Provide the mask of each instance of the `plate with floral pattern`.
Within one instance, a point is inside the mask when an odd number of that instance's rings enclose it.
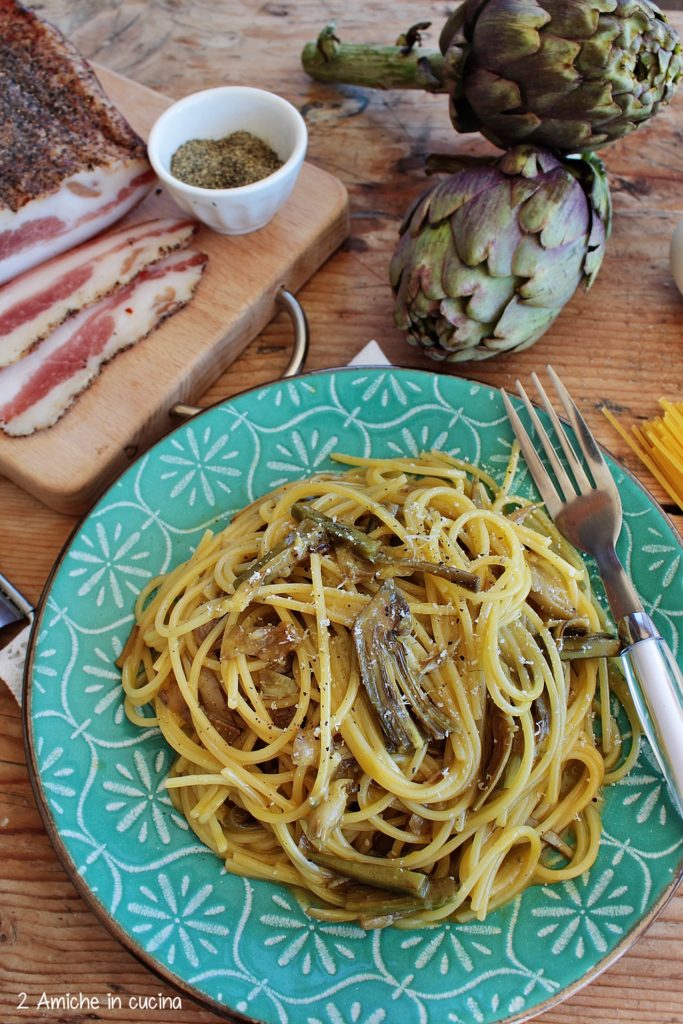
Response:
[[[37,615],[27,667],[25,711],[33,784],[49,833],[76,886],[96,913],[131,951],[166,980],[228,1018],[282,1024],[486,1024],[528,1019],[586,983],[628,947],[672,894],[683,869],[683,828],[668,798],[662,775],[646,744],[631,775],[606,791],[600,855],[590,872],[562,885],[533,887],[485,920],[408,931],[392,928],[366,931],[356,925],[309,920],[293,891],[271,883],[238,878],[226,873],[220,860],[199,842],[170,802],[164,783],[173,756],[156,730],[131,726],[124,714],[116,661],[131,627],[135,597],[149,579],[187,557],[206,528],[221,529],[239,508],[281,483],[334,467],[332,452],[394,457],[437,448],[479,465],[501,479],[513,438],[497,390],[457,377],[393,368],[347,368],[269,384],[217,405],[170,433],[123,474],[76,529],[55,567]],[[665,516],[634,478],[612,462],[625,510],[619,550],[648,610],[679,660],[681,656],[683,546]],[[515,487],[533,495],[533,486],[522,465]]]

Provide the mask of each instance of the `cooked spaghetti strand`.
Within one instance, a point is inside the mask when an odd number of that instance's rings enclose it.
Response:
[[[141,728],[156,724],[178,756],[166,784],[170,796],[201,840],[219,854],[229,872],[289,884],[307,892],[307,913],[328,921],[411,927],[485,915],[530,885],[574,878],[594,862],[600,838],[600,787],[628,772],[637,754],[639,734],[635,721],[623,738],[614,715],[629,701],[613,666],[598,658],[565,659],[563,635],[605,632],[605,623],[582,561],[540,509],[513,492],[518,450],[515,446],[501,487],[479,469],[438,452],[397,459],[334,456],[349,468],[284,485],[242,510],[220,534],[205,533],[190,559],[148,584],[136,604],[134,628],[120,660],[127,715]]]

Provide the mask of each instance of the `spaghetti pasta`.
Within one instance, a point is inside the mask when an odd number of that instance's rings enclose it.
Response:
[[[627,772],[637,754],[638,728],[627,751],[609,703],[613,691],[627,704],[620,679],[601,655],[611,649],[584,564],[538,507],[511,492],[518,453],[515,447],[502,487],[475,468],[436,451],[411,460],[335,457],[349,468],[281,486],[244,510],[219,534],[206,533],[187,562],[149,583],[137,601],[135,626],[120,660],[126,711],[136,725],[157,724],[177,756],[166,787],[200,839],[222,857],[229,872],[296,885],[310,915],[329,921],[358,920],[367,927],[393,923],[407,927],[486,914],[531,884],[575,878],[593,863],[600,839],[600,787]]]
[[[611,424],[679,507],[683,511],[683,402],[671,402],[661,397],[659,404],[663,411],[662,415],[646,421],[639,427],[633,423],[630,434],[610,410],[604,406],[602,411]]]

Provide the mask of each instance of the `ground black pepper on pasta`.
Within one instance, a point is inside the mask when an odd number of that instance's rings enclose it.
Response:
[[[531,884],[564,880],[582,874],[595,859],[600,838],[600,788],[626,773],[637,755],[637,724],[631,749],[625,749],[611,709],[611,692],[627,705],[622,683],[600,658],[562,661],[558,636],[580,623],[590,632],[605,626],[584,565],[544,514],[511,492],[517,450],[502,484],[442,453],[388,460],[335,456],[351,468],[284,485],[243,510],[220,535],[206,534],[188,561],[150,584],[137,602],[135,627],[120,661],[127,716],[145,729],[155,722],[178,755],[166,786],[197,835],[222,858],[232,873],[294,885],[310,916],[329,921],[358,920],[364,927],[411,927],[486,915]],[[364,677],[353,629],[383,587],[399,601],[402,630],[374,654],[409,666],[423,698],[439,709],[449,728],[398,748],[389,741]],[[568,616],[562,624],[543,613],[538,571],[552,579],[554,603],[562,595]],[[479,579],[479,589],[469,588],[435,573],[444,564]],[[367,559],[338,539],[350,528],[367,537]],[[302,515],[291,515],[295,503],[315,512],[302,544]],[[420,560],[434,564],[434,573],[400,565]],[[151,703],[155,718],[139,713]],[[364,635],[372,643],[372,618]]]

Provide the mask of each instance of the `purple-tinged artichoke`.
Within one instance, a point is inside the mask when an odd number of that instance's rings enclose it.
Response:
[[[611,206],[608,185],[601,162],[593,154],[562,158],[532,147],[520,146],[487,163],[479,162],[441,180],[416,201],[406,215],[389,273],[395,296],[395,324],[405,331],[409,342],[424,349],[432,358],[457,362],[489,358],[499,353],[529,347],[548,329],[582,281],[588,288],[599,270],[610,228]]]
[[[659,8],[648,0],[465,0],[449,19],[441,33],[440,46],[444,57],[443,76],[449,93],[451,118],[458,131],[479,131],[501,148],[526,143],[562,151],[595,148],[632,132],[672,98],[683,71],[680,39]]]
[[[450,116],[458,132],[479,131],[502,149],[525,143],[562,152],[593,149],[632,132],[671,100],[683,72],[683,58],[679,36],[659,8],[648,0],[464,0],[449,18],[440,35],[440,50],[428,50],[419,45],[427,22],[417,24],[400,36],[396,46],[342,43],[331,23],[302,52],[303,67],[313,78],[384,89],[419,89],[450,94]]]

